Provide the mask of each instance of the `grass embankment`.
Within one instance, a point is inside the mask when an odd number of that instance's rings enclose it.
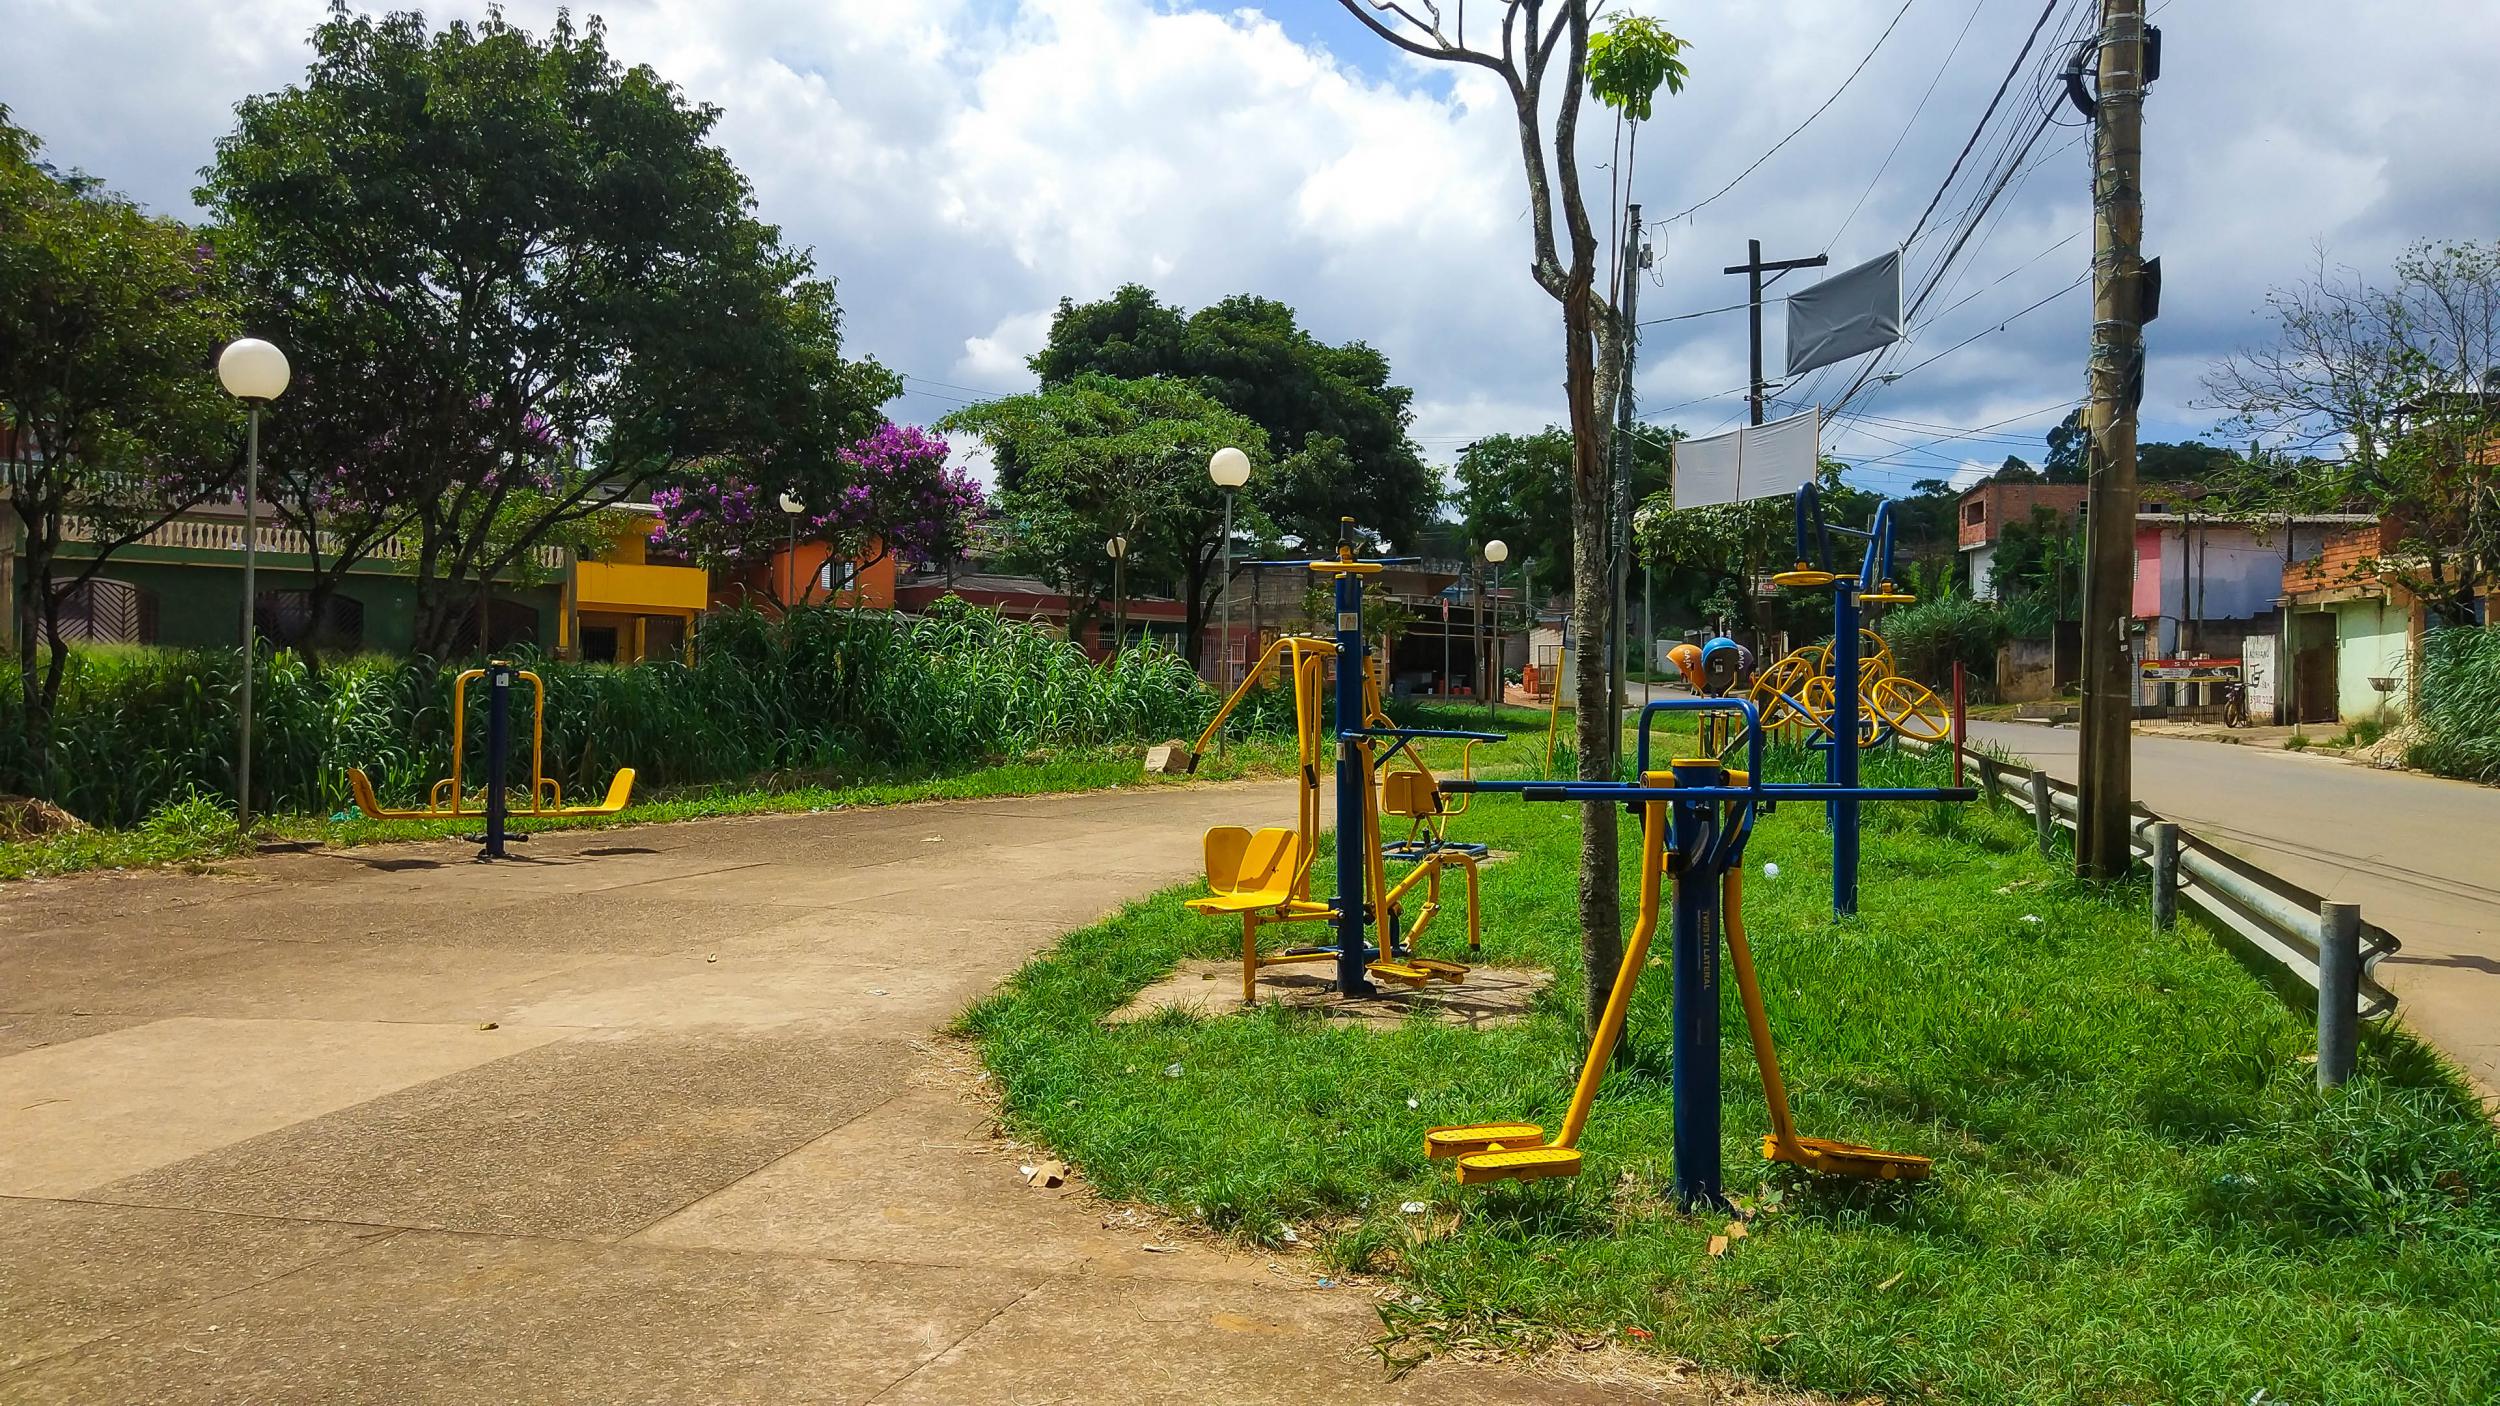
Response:
[[[1417,1023],[1377,1033],[1281,1010],[1104,1027],[1098,1019],[1185,957],[1225,958],[1236,930],[1184,912],[1175,891],[1072,935],[968,1015],[1016,1124],[1080,1164],[1106,1194],[1156,1203],[1230,1233],[1272,1243],[1290,1225],[1336,1267],[1389,1276],[1409,1291],[1387,1317],[1407,1346],[1458,1336],[1531,1343],[1553,1334],[1612,1333],[1720,1367],[1823,1390],[1966,1402],[2485,1402],[2500,1398],[2500,1153],[2490,1128],[2434,1061],[2398,1036],[2367,1041],[2358,1079],[2335,1096],[2313,1090],[2306,1024],[2192,924],[2165,935],[2149,926],[2140,890],[2093,890],[2036,856],[2028,818],[1979,806],[1869,805],[1861,917],[1836,922],[1828,911],[1828,847],[1818,807],[1794,804],[1760,823],[1750,853],[1747,916],[1802,1131],[1934,1156],[1932,1182],[1887,1188],[1800,1179],[1759,1160],[1763,1105],[1733,996],[1723,1030],[1728,1185],[1755,1213],[1749,1236],[1715,1259],[1706,1247],[1728,1218],[1685,1216],[1671,1206],[1668,975],[1654,963],[1637,988],[1628,1044],[1598,1103],[1579,1179],[1463,1192],[1419,1150],[1426,1126],[1518,1117],[1557,1123],[1580,1055],[1573,889],[1577,819],[1569,806],[1485,799],[1456,828],[1518,857],[1486,871],[1486,962],[1553,966],[1559,980],[1526,1024],[1478,1032]],[[1871,757],[1867,780],[1906,779],[1921,763]]]
[[[614,816],[558,820],[514,819],[514,833],[601,828],[738,815],[821,811],[922,801],[1049,794],[1134,785],[1168,785],[1276,774],[1291,769],[1292,742],[1264,737],[1230,745],[1221,758],[1210,751],[1194,778],[1142,775],[1138,747],[1100,749],[948,772],[899,775],[878,780],[695,787],[638,797],[628,809]],[[0,842],[0,881],[59,875],[78,871],[163,866],[201,867],[240,854],[247,848],[230,812],[204,797],[163,808],[129,830],[91,829],[18,842]],[[378,821],[347,811],[339,814],[268,816],[255,822],[255,843],[288,842],[337,847],[434,839],[477,833],[482,823],[475,815],[456,821]]]

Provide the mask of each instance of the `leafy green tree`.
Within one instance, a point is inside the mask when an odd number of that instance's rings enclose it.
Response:
[[[1272,299],[1239,294],[1185,315],[1142,285],[1129,284],[1096,302],[1060,301],[1047,345],[1029,361],[1046,389],[1091,373],[1126,379],[1165,376],[1188,380],[1219,404],[1248,418],[1265,432],[1281,485],[1261,497],[1277,527],[1307,548],[1335,543],[1339,518],[1352,515],[1369,531],[1402,548],[1411,548],[1438,507],[1439,482],[1408,438],[1412,391],[1391,383],[1387,357],[1362,342],[1328,345],[1300,327],[1293,309]]]
[[[1263,505],[1285,490],[1275,475],[1256,472],[1267,462],[1268,446],[1261,428],[1188,382],[1168,377],[1133,379],[1087,373],[1044,389],[959,410],[939,422],[939,430],[975,435],[992,449],[1000,487],[995,506],[1013,531],[1009,561],[1060,583],[1073,596],[1099,602],[1110,590],[1113,570],[1104,545],[1110,537],[1126,537],[1129,588],[1168,582],[1185,605],[1185,653],[1195,665],[1204,626],[1220,588],[1225,493],[1210,481],[1206,466],[1215,450],[1232,445],[1251,458],[1255,471],[1235,511],[1235,534],[1255,538],[1268,526]]]
[[[119,551],[191,507],[237,489],[241,454],[239,416],[211,370],[219,347],[236,334],[235,313],[210,250],[179,222],[147,213],[88,177],[61,174],[38,160],[39,142],[0,113],[0,439],[8,507],[20,532],[26,589],[15,601],[17,664],[29,742],[38,738],[57,700],[68,650],[58,631],[62,607]],[[65,559],[59,551],[75,525],[85,556]],[[48,659],[37,668],[38,641],[49,641]]]
[[[2003,525],[1991,560],[1990,593],[2026,621],[2046,624],[2081,619],[2085,540],[2081,521],[2046,506],[2034,506],[2027,520]]]
[[[1514,561],[1534,560],[1536,590],[1570,590],[1573,534],[1570,493],[1573,442],[1567,427],[1551,425],[1532,435],[1498,434],[1485,436],[1462,449],[1455,467],[1455,504],[1463,532],[1471,545],[1499,537],[1511,547]],[[1641,502],[1665,491],[1672,475],[1670,445],[1640,435],[1630,440],[1634,502]]]
[[[719,110],[690,102],[647,67],[624,68],[606,52],[602,23],[560,16],[542,39],[495,13],[431,31],[417,13],[357,16],[338,3],[313,36],[314,61],[300,84],[245,100],[197,196],[222,224],[221,243],[241,275],[252,325],[291,350],[299,377],[267,448],[286,512],[339,538],[315,591],[330,590],[358,554],[395,537],[408,544],[419,599],[418,647],[441,654],[459,638],[461,585],[478,597],[568,525],[705,457],[733,456],[766,483],[798,477],[797,461],[824,460],[878,424],[875,408],[900,388],[882,367],[842,357],[833,287],[754,214],[749,185],[709,138]]]
[[[2047,454],[2041,469],[2041,477],[2046,483],[2077,484],[2085,481],[2084,454],[2088,435],[2083,424],[2083,411],[2079,406],[2046,433]]]

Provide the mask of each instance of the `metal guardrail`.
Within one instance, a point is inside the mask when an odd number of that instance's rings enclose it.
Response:
[[[2133,854],[2154,869],[2156,920],[2167,926],[2181,897],[2319,995],[2320,1083],[2340,1084],[2351,1070],[2356,1021],[2393,1013],[2397,998],[2374,978],[2376,963],[2402,948],[2395,935],[2360,920],[2358,905],[2333,902],[2178,826],[2138,804],[2130,826]],[[2035,768],[2010,765],[1983,754],[1965,751],[1966,764],[1977,771],[1984,795],[2034,816],[2044,855],[2050,851],[2056,826],[2076,830],[2079,799],[2076,787]],[[1920,753],[1935,748],[1903,738],[1902,745]]]

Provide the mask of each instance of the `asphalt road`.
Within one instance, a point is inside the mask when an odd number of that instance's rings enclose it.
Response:
[[[2500,789],[2264,748],[2140,735],[2133,737],[2134,795],[2153,810],[2331,900],[2360,903],[2365,918],[2397,935],[2404,949],[2380,963],[2376,976],[2399,997],[2401,1019],[2464,1066],[2482,1084],[2486,1098],[2500,1098]],[[2025,757],[2061,779],[2076,776],[2077,733],[2070,727],[1974,722],[1971,735]]]

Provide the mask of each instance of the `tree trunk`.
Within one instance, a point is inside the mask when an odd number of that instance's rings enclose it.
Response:
[[[1565,302],[1567,392],[1574,443],[1571,511],[1573,527],[1573,611],[1575,734],[1579,779],[1612,781],[1617,777],[1619,748],[1608,646],[1612,638],[1613,593],[1608,562],[1613,531],[1606,427],[1597,407],[1595,353],[1588,280],[1583,276]],[[1587,802],[1582,810],[1578,902],[1581,923],[1585,1029],[1597,1029],[1622,957],[1617,808],[1606,802]]]

